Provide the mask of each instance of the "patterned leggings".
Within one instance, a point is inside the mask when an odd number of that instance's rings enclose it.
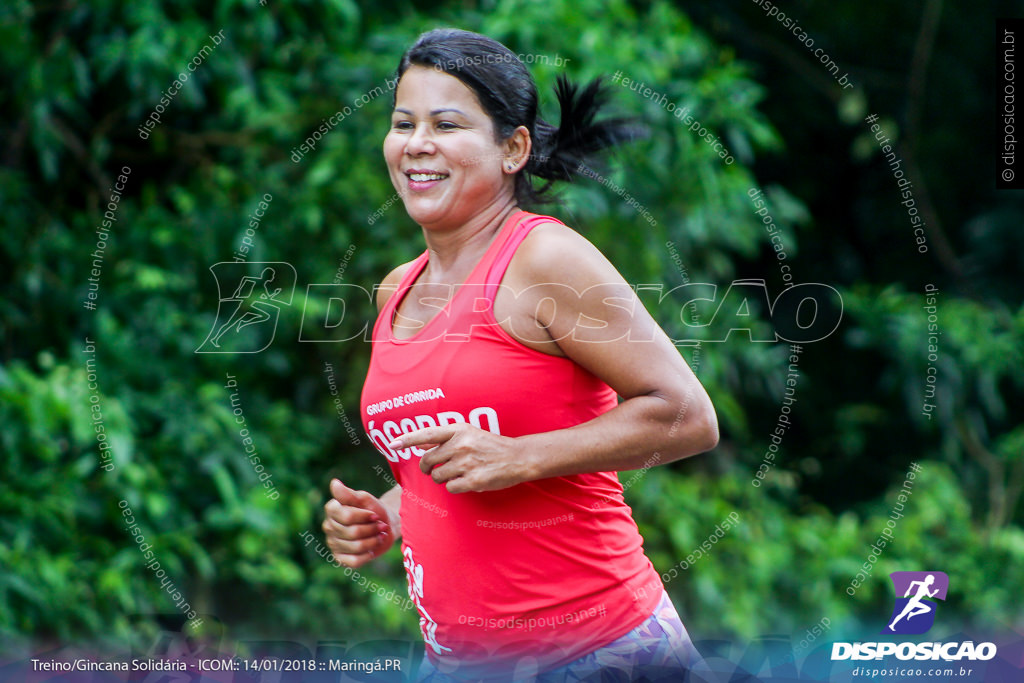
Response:
[[[523,683],[614,683],[636,681],[695,683],[706,680],[707,674],[697,674],[693,669],[708,669],[693,645],[667,593],[663,591],[660,601],[650,617],[630,632],[593,652],[556,669],[541,673],[537,677],[523,679]],[[418,676],[419,683],[451,683],[458,680],[439,673],[425,657]]]

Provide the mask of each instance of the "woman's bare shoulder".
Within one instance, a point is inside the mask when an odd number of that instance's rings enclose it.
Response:
[[[547,282],[587,285],[621,279],[615,268],[589,240],[572,228],[560,223],[551,222],[540,224],[533,229],[517,250],[510,265],[510,270],[514,269],[517,280],[521,278],[532,283]]]

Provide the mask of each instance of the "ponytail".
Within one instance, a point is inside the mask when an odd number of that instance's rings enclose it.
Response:
[[[538,202],[549,201],[543,196],[554,181],[572,181],[574,175],[595,176],[595,172],[590,167],[591,159],[602,150],[646,136],[647,132],[643,127],[626,118],[611,118],[595,121],[597,115],[607,102],[608,94],[599,77],[582,89],[560,75],[554,88],[560,109],[560,124],[557,128],[537,117],[533,133],[533,151],[525,168],[525,175],[517,176],[516,195],[519,202]],[[535,189],[529,175],[548,180],[541,188]]]

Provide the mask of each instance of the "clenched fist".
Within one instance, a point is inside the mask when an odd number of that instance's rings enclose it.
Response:
[[[392,518],[382,501],[366,491],[357,491],[347,487],[339,479],[332,479],[330,486],[332,497],[325,505],[325,517],[322,527],[329,547],[338,562],[349,567],[358,568],[388,550],[394,543],[398,536],[396,529],[399,520]]]

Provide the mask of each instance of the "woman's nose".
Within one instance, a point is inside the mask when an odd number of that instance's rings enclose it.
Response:
[[[406,153],[412,156],[418,156],[422,154],[432,154],[436,149],[433,140],[431,131],[428,124],[421,124],[416,126],[408,140],[406,146]]]

